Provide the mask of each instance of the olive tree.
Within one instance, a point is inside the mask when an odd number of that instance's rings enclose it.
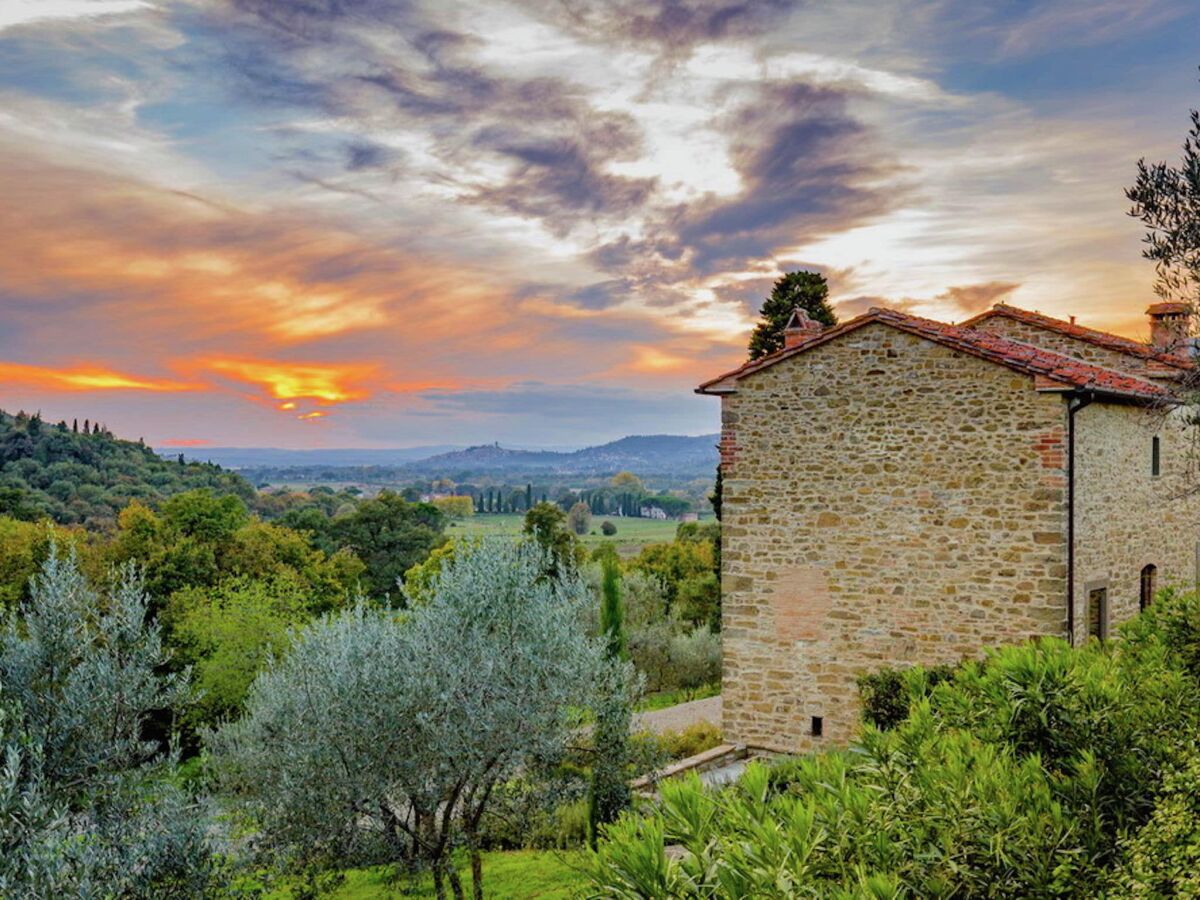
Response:
[[[5,616],[0,632],[0,896],[195,897],[209,889],[214,872],[205,810],[172,785],[173,761],[158,743],[143,738],[150,714],[177,709],[187,696],[186,677],[159,675],[167,659],[157,626],[146,622],[147,600],[135,569],[126,566],[116,577],[107,597],[96,594],[81,575],[73,555],[64,557],[54,550],[32,582],[29,603]]]
[[[448,884],[456,897],[463,896],[462,882],[450,861],[450,850],[463,844],[471,857],[475,897],[482,897],[480,828],[496,785],[561,761],[579,725],[578,714],[602,696],[627,695],[631,678],[628,665],[607,658],[603,639],[589,635],[583,625],[591,593],[575,573],[547,576],[549,553],[534,541],[487,540],[460,548],[434,577],[426,602],[402,613],[363,606],[322,620],[298,634],[287,657],[271,663],[251,688],[244,717],[210,737],[219,776],[259,828],[263,848],[293,863],[343,863],[353,860],[409,860],[430,866],[440,898]]]

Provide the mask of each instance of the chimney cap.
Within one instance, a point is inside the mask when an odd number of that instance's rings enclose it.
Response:
[[[800,330],[809,332],[822,330],[822,326],[810,317],[807,311],[797,305],[794,309],[784,330]]]
[[[784,344],[784,349],[790,349],[804,343],[810,338],[821,333],[823,329],[822,325],[811,318],[803,308],[796,306],[793,311],[783,332]]]
[[[1147,308],[1146,314],[1153,317],[1187,314],[1191,313],[1191,305],[1181,302],[1168,301],[1153,304]]]

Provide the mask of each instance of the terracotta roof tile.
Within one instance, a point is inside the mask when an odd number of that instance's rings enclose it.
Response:
[[[1158,362],[1177,370],[1193,369],[1193,361],[1181,355],[1161,352],[1153,347],[1125,337],[1089,328],[1039,313],[997,303],[993,308],[960,323],[960,327],[969,328],[989,318],[1003,317],[1029,324],[1119,352]]]
[[[875,308],[863,315],[821,333],[794,347],[780,350],[702,384],[696,392],[718,394],[733,390],[737,380],[872,323],[880,323],[1038,378],[1038,389],[1088,389],[1101,394],[1145,401],[1171,398],[1171,392],[1162,386],[1130,375],[1083,362],[1077,359],[979,330],[918,317],[892,310]]]

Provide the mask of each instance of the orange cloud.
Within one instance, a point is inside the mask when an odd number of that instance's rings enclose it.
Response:
[[[312,411],[297,416],[296,418],[300,420],[314,420],[326,417],[326,413],[319,411]]]
[[[187,438],[181,438],[177,439],[167,439],[157,442],[163,446],[180,447],[196,447],[208,445],[213,442],[207,439]]]
[[[335,404],[370,397],[370,391],[361,383],[372,377],[378,369],[374,365],[333,363],[329,364],[280,362],[238,359],[209,359],[201,362],[203,367],[236,380],[264,388],[272,398],[282,401],[279,408],[286,410],[295,409],[295,400],[309,400],[324,404]]]
[[[673,354],[652,346],[644,345],[637,345],[632,348],[635,354],[634,358],[627,367],[634,372],[653,373],[680,371],[694,365],[694,361],[686,357]]]
[[[395,249],[396,233],[360,233],[343,221],[288,203],[240,207],[215,194],[211,199],[120,174],[73,166],[12,146],[0,128],[0,240],[0,289],[41,303],[46,311],[28,317],[40,341],[52,340],[61,323],[100,329],[108,353],[169,347],[192,356],[215,346],[231,357],[351,335],[360,343],[386,340],[389,353],[401,353],[422,374],[456,348],[493,356],[540,345],[540,327],[506,303],[508,275],[483,268],[464,278],[463,267],[451,253],[411,255]],[[481,349],[476,336],[485,315],[489,338]],[[87,296],[86,305],[68,298]],[[56,316],[60,305],[70,311]]]
[[[0,380],[52,390],[73,391],[117,390],[134,390],[164,392],[191,391],[200,389],[200,385],[124,374],[100,367],[81,364],[67,368],[55,368],[0,362]]]

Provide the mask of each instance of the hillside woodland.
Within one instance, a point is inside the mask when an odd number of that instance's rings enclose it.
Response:
[[[63,524],[79,524],[94,528],[112,526],[120,510],[133,501],[154,504],[175,493],[202,488],[251,500],[255,489],[241,477],[211,464],[163,459],[141,441],[118,440],[103,425],[87,420],[49,424],[38,414],[0,412],[0,514],[27,521],[47,518]]]

